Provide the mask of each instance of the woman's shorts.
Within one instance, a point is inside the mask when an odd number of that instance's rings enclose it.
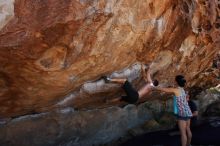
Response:
[[[129,103],[133,104],[137,102],[139,97],[139,96],[138,92],[134,89],[130,82],[126,81],[122,87],[127,95],[126,96],[122,96],[121,99]]]
[[[174,116],[178,119],[176,120],[182,120],[187,121],[192,118],[190,117],[184,117],[177,115]]]

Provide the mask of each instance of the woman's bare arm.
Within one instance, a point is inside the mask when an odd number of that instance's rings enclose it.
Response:
[[[193,114],[193,116],[198,116],[198,111],[195,111],[191,114]]]
[[[156,87],[155,89],[165,92],[170,93],[174,93],[176,96],[176,88],[168,88],[160,87]]]
[[[146,71],[143,64],[142,66],[141,64],[142,75],[145,81],[151,83],[152,83],[152,81],[150,73],[150,69],[149,68],[146,75]]]
[[[147,82],[147,80],[144,66],[142,63],[141,68],[141,72],[144,80]]]
[[[151,78],[150,69],[148,69],[147,74],[147,80],[150,84],[151,83],[153,82]]]

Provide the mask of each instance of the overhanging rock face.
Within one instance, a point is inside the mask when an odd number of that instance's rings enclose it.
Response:
[[[128,73],[133,71],[132,66],[141,62],[151,65],[152,71],[161,82],[167,85],[172,85],[175,75],[180,73],[185,75],[188,82],[187,87],[197,87],[202,89],[217,84],[218,70],[212,68],[212,62],[214,58],[219,51],[219,42],[220,14],[219,1],[215,0],[211,1],[173,0],[114,0],[110,1],[68,0],[63,1],[57,0],[38,1],[32,0],[0,0],[0,88],[0,117],[12,117],[26,114],[44,112],[59,107],[70,106],[83,108],[90,106],[95,107],[106,104],[102,102],[104,97],[117,97],[120,91],[119,86],[111,85],[103,85],[103,82],[98,80],[102,75],[113,75],[118,72],[134,81],[135,86],[142,83],[138,65],[133,74]]]

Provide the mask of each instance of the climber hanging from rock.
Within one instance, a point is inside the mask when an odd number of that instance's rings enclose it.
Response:
[[[151,79],[150,70],[150,66],[146,73],[146,65],[145,67],[142,63],[141,68],[142,75],[144,79],[147,83],[139,90],[134,89],[131,83],[125,78],[111,78],[105,77],[107,76],[102,77],[106,83],[118,83],[122,85],[122,87],[126,94],[126,96],[121,96],[120,98],[116,98],[112,100],[111,101],[111,102],[120,101],[124,101],[133,104],[137,102],[138,100],[139,99],[143,97],[149,93],[155,86],[158,86],[159,82],[157,80],[153,80]]]

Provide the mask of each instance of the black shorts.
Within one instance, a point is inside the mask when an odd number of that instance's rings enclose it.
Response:
[[[121,99],[122,100],[132,104],[136,103],[138,101],[139,95],[137,91],[132,87],[131,82],[130,84],[127,80],[123,85],[122,87],[127,95],[126,96],[122,96]]]

